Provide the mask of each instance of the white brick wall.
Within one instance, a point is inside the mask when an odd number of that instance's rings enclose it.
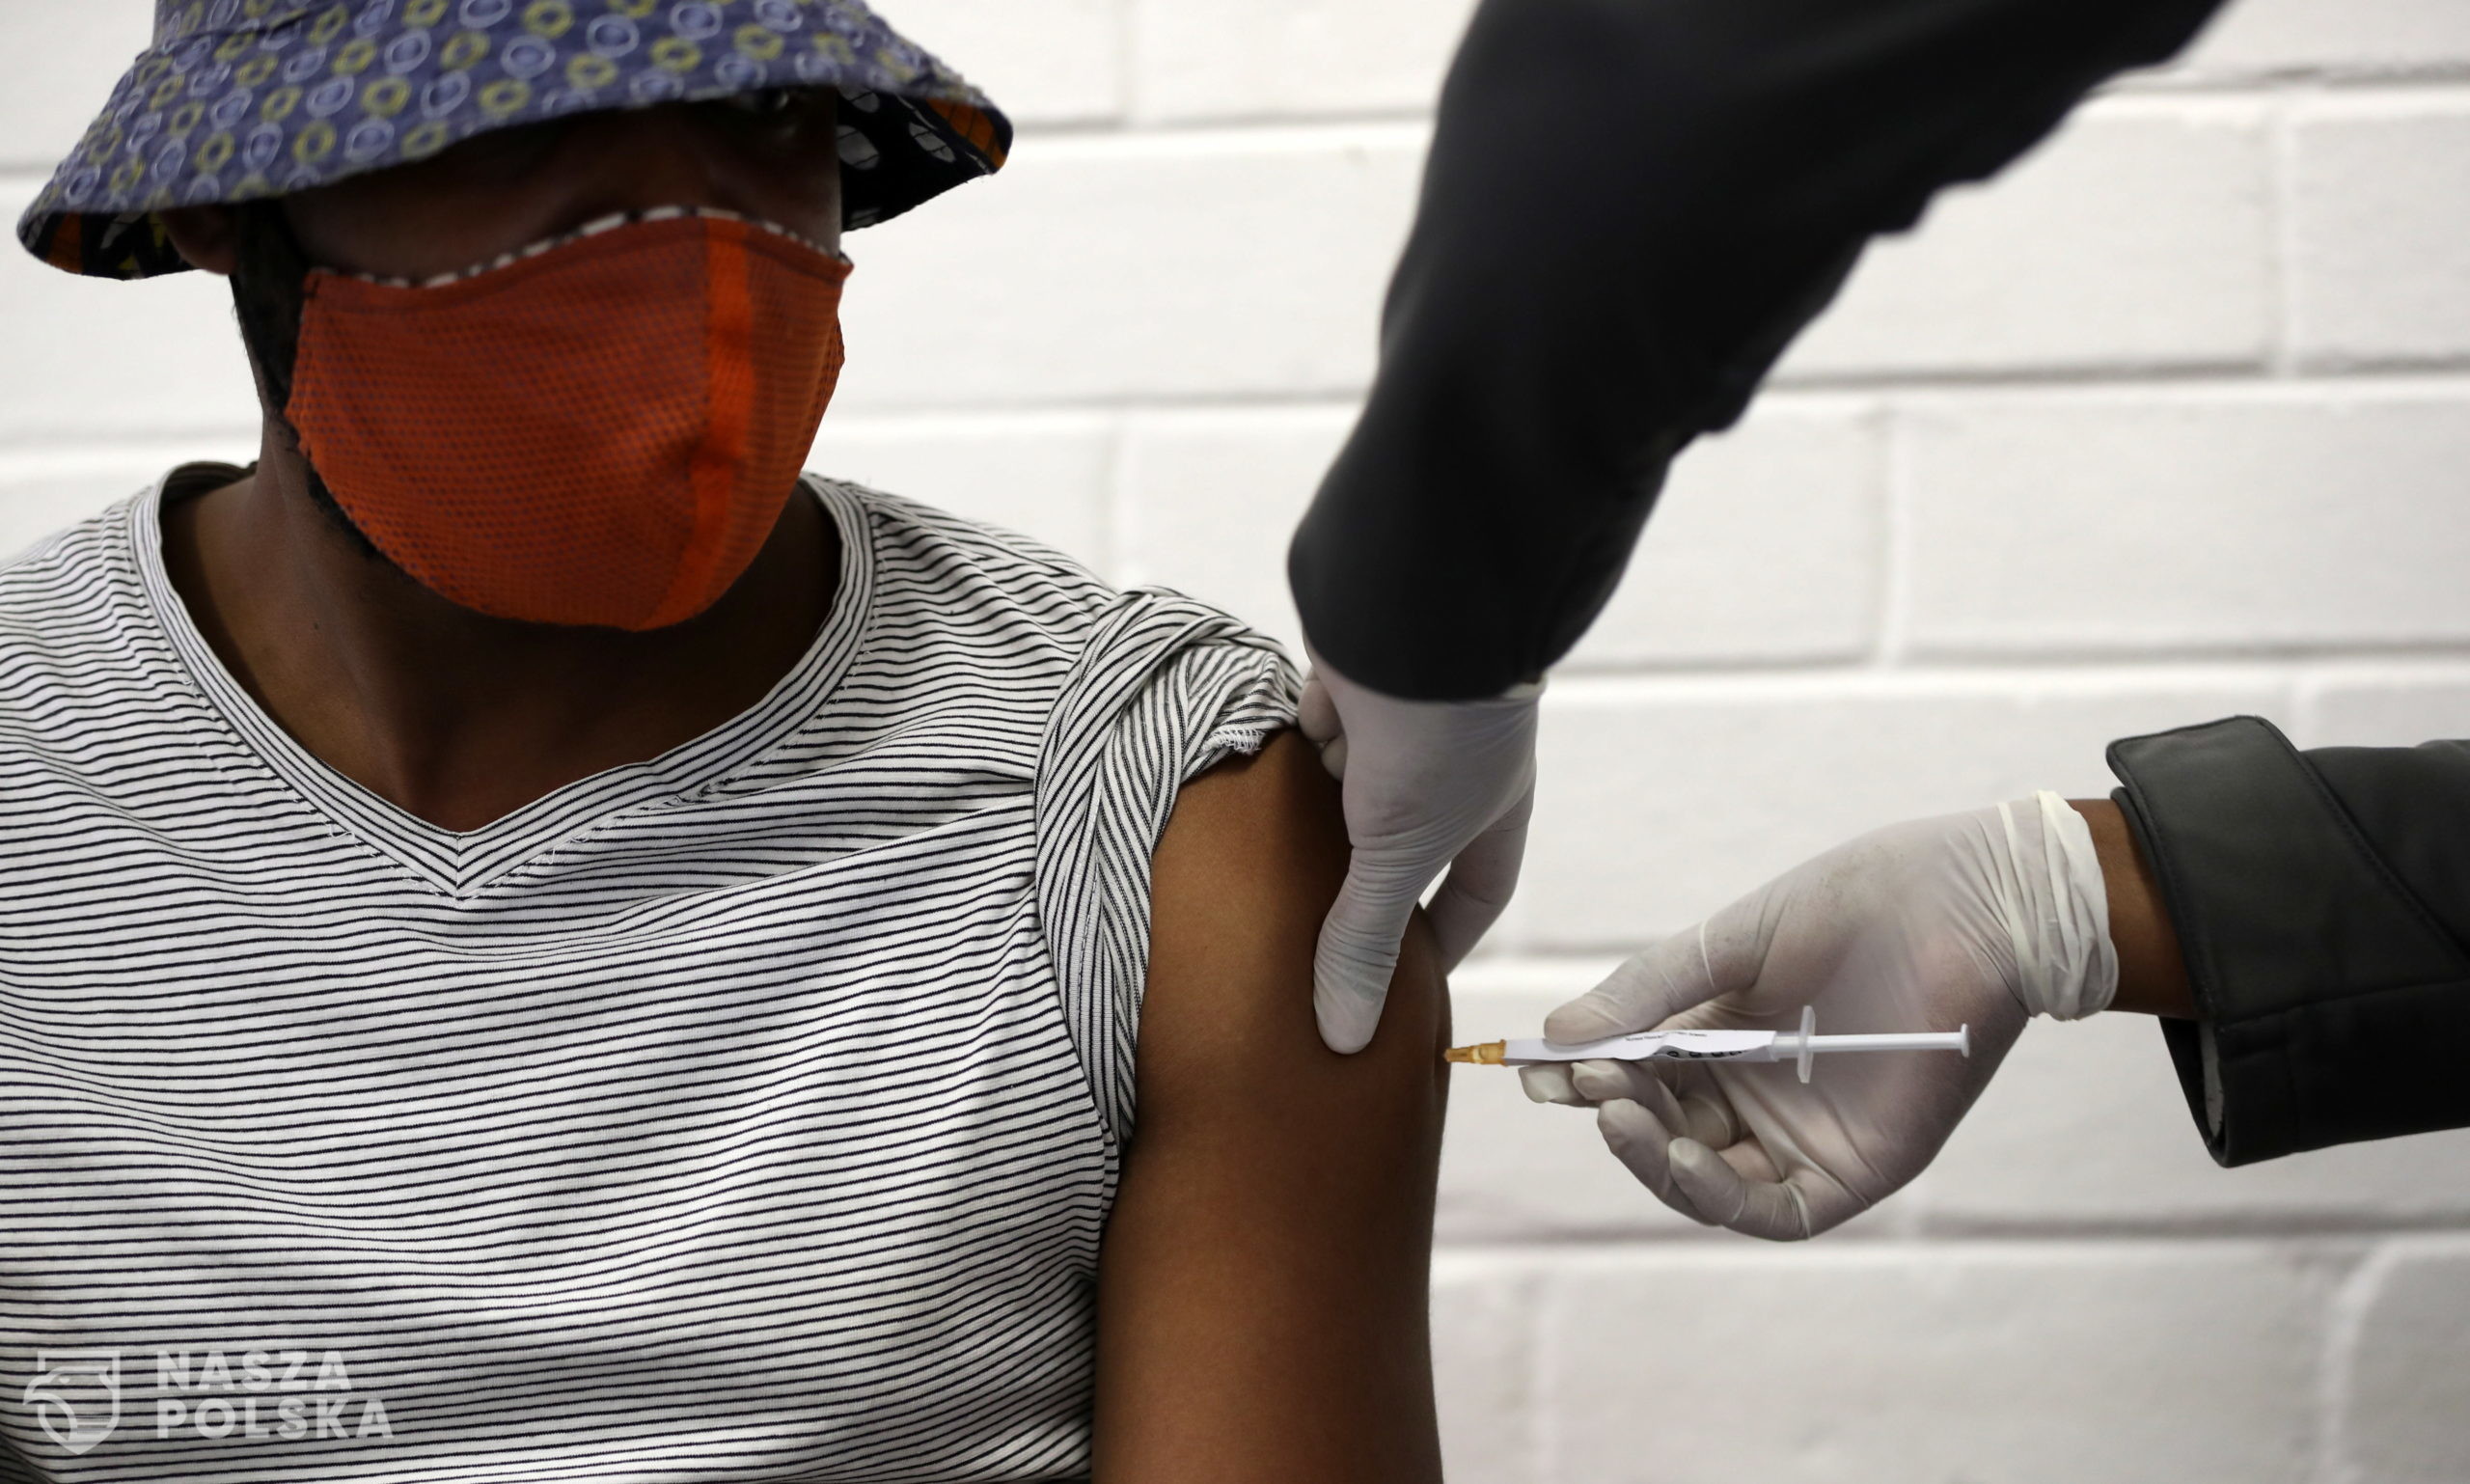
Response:
[[[45,170],[79,139],[119,73],[150,41],[152,9],[134,0],[107,0],[103,3],[78,6],[73,16],[66,7],[20,3],[0,7],[0,56],[10,59],[8,85],[0,90],[0,166]]]
[[[2264,103],[2242,96],[2102,99],[1991,186],[1960,188],[1937,202],[1918,235],[1883,244],[1865,261],[1838,305],[1785,360],[1785,375],[1866,380],[1898,375],[2141,372],[2260,366],[2272,339],[2269,117]]]
[[[2311,363],[2332,367],[2461,363],[2470,347],[2470,309],[2457,289],[2470,275],[2470,203],[2464,200],[2459,163],[2470,151],[2470,90],[2443,89],[2335,95],[2307,101],[2292,117],[2289,244],[2292,296],[2291,340],[2297,354]]]
[[[1948,197],[1915,236],[1878,250],[1741,428],[1688,454],[1623,591],[1553,690],[1530,884],[1501,934],[1458,982],[1458,1026],[1470,1038],[1523,1031],[1628,950],[1854,830],[2045,786],[2101,789],[2100,745],[2119,733],[2253,710],[2315,746],[2470,734],[2470,14],[2460,0],[2238,0],[2185,61],[2102,99],[2001,182]],[[1906,1196],[1808,1250],[1777,1251],[1704,1231],[1654,1204],[1603,1154],[1585,1115],[1526,1104],[1507,1076],[1461,1078],[1443,1168],[1436,1329],[1453,1477],[1481,1484],[2171,1480],[2445,1484],[2470,1479],[2470,1135],[2388,1142],[2222,1172],[2203,1153],[2152,1025],[2124,1018],[2034,1029],[1935,1169]],[[816,465],[1030,532],[1121,580],[1183,585],[1291,638],[1281,550],[1372,365],[1379,292],[1413,206],[1427,108],[1468,0],[883,0],[889,13],[1010,102],[1027,128],[1007,175],[852,242],[851,369]],[[13,550],[183,457],[245,455],[253,405],[218,285],[84,286],[0,255],[0,550]],[[143,37],[143,0],[0,4],[0,200],[22,202]]]
[[[936,0],[908,14],[894,13],[906,35],[958,66],[1002,102],[1019,125],[1035,126],[1105,123],[1120,116],[1126,97],[1124,29],[1118,0],[1043,0],[1029,6],[1014,0]]]
[[[1900,508],[1909,544],[1905,636],[1911,653],[1940,656],[2199,651],[2254,652],[2459,644],[2470,640],[2470,591],[2460,560],[2470,548],[2470,382],[2280,381],[1914,398],[1901,421]]]
[[[1133,64],[1131,86],[1136,120],[1161,124],[1192,120],[1426,111],[1472,5],[1471,0],[1128,0]]]
[[[1922,672],[1852,670],[1814,674],[1569,678],[1548,696],[1536,825],[1526,876],[1502,946],[1553,950],[1617,948],[1646,933],[1688,925],[1767,877],[1852,834],[1907,816],[1941,812],[2050,787],[2082,797],[2107,788],[2100,750],[2110,738],[2234,713],[2288,714],[2287,691],[2268,671],[2141,670],[2128,673],[2058,670]]]
[[[2243,0],[2218,18],[2187,60],[2189,70],[2233,76],[2282,75],[2293,78],[2448,76],[2470,71],[2470,12],[2452,0]]]
[[[1751,1479],[1994,1479],[2021,1484],[2182,1484],[2188,1479],[2307,1484],[2318,1444],[2313,1373],[2323,1343],[2331,1266],[2260,1243],[1983,1244],[1936,1242],[1762,1250],[1736,1244],[1663,1254],[1614,1250],[1547,1260],[1533,1324],[1550,1420],[1541,1448],[1549,1477],[1579,1484],[1733,1484]]]
[[[2456,1237],[2394,1244],[2354,1275],[2337,1309],[2335,1375],[2330,1392],[2335,1428],[2329,1459],[2341,1476],[2379,1484],[2444,1484],[2470,1476],[2470,1443],[2461,1419],[2470,1413],[2470,1368],[2460,1364],[2461,1315],[2470,1309],[2470,1249]]]
[[[2470,673],[2439,660],[2428,665],[2332,668],[2301,688],[2299,728],[2294,734],[2301,746],[2389,745],[2394,738],[2452,736],[2470,724]]]
[[[1338,395],[1359,386],[1372,366],[1380,291],[1407,230],[1426,129],[1412,123],[1073,134],[1026,144],[1005,175],[849,240],[856,263],[846,314],[851,359],[842,392],[850,408],[1071,404]]]
[[[246,429],[258,423],[257,401],[248,367],[234,331],[230,297],[222,282],[194,272],[135,285],[83,280],[59,273],[14,247],[14,221],[48,175],[41,167],[25,175],[0,178],[0,209],[11,230],[11,250],[0,256],[0,328],[13,356],[0,404],[0,439],[14,446],[43,446],[64,439],[111,441],[170,433]],[[107,91],[116,72],[107,67],[98,90]]]

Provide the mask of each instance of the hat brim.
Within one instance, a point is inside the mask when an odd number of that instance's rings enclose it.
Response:
[[[313,4],[220,26],[200,6],[187,13],[203,22],[183,32],[176,21],[124,76],[103,112],[18,222],[20,243],[54,267],[83,275],[135,280],[187,269],[153,214],[168,207],[235,203],[307,190],[429,157],[477,135],[585,112],[715,99],[783,87],[835,87],[842,97],[838,150],[846,229],[880,223],[1005,163],[1012,124],[978,90],[852,0],[756,0],[751,12],[700,0],[601,0],[604,14],[584,17],[573,0],[402,0],[395,5]]]

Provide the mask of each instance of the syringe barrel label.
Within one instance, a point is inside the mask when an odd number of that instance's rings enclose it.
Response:
[[[1561,1045],[1542,1040],[1513,1040],[1506,1043],[1506,1057],[1513,1061],[1542,1061],[1606,1059],[1639,1061],[1651,1059],[1773,1059],[1774,1032],[1721,1031],[1678,1031],[1640,1033],[1578,1045]]]

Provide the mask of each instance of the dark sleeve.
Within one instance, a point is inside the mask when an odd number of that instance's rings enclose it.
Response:
[[[1359,422],[1304,522],[1290,553],[1290,580],[1314,647],[1353,678],[1396,696],[1442,701],[1491,695],[1537,674],[1573,646],[1608,598],[1675,455],[1696,435],[1733,423],[1788,342],[1831,299],[1872,235],[1909,227],[1941,186],[1992,174],[2044,136],[2089,89],[2123,69],[2165,60],[2223,0],[1484,0],[1447,80],[1414,229],[1386,300],[1379,372]]]
[[[2443,741],[2407,749],[2331,748],[2299,753],[2268,722],[2240,718],[2114,743],[2110,765],[2126,785],[2115,794],[2157,877],[2186,959],[2200,1019],[2162,1025],[2188,1099],[2217,1161],[2233,1166],[2345,1142],[2470,1125],[2470,1079],[2461,1068],[2470,1047],[2470,742]]]

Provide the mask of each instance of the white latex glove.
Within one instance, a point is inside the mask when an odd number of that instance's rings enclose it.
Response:
[[[1314,667],[1304,691],[1300,724],[1343,789],[1344,813],[1352,848],[1349,872],[1319,938],[1315,962],[1315,1009],[1322,1037],[1332,1050],[1352,1055],[1372,1040],[1412,912],[1433,879],[1448,871],[1428,911],[1444,971],[1455,967],[1502,913],[1518,884],[1532,804],[1538,684],[1519,686],[1501,698],[1463,702],[1428,702],[1396,699],[1349,681],[1306,646]]]
[[[1546,1036],[1572,1043],[1659,1028],[1794,1030],[1802,1005],[1815,1005],[1822,1034],[1972,1029],[1971,1058],[1936,1053],[1823,1056],[1806,1086],[1782,1065],[1591,1061],[1522,1068],[1530,1098],[1597,1108],[1599,1129],[1612,1151],[1664,1203],[1696,1221],[1772,1240],[1803,1239],[1835,1226],[1900,1189],[1930,1164],[2036,1011],[2073,1017],[2105,1007],[2116,989],[2117,964],[2108,932],[2106,898],[2088,826],[2060,797],[2047,793],[2006,806],[1892,825],[1826,852],[1626,963],[1599,986],[1548,1017]]]

